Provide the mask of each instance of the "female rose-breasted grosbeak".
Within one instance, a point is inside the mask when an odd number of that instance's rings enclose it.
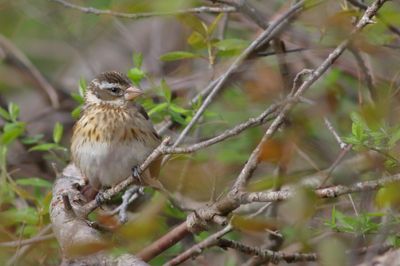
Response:
[[[147,114],[139,104],[135,103],[135,99],[142,94],[141,90],[133,86],[126,76],[118,72],[105,72],[93,79],[88,86],[85,96],[85,104],[80,118],[74,126],[71,144],[72,161],[80,170],[85,179],[94,190],[98,191],[102,187],[115,185],[131,175],[133,167],[140,165],[146,158],[160,143],[160,138],[157,134]],[[158,176],[160,165],[160,160],[156,160],[144,174],[153,178]]]

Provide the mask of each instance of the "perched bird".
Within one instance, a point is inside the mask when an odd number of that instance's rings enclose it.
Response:
[[[85,96],[85,104],[80,118],[74,126],[71,147],[72,161],[80,170],[86,181],[91,187],[88,198],[93,198],[101,188],[115,185],[132,174],[132,169],[135,170],[160,143],[160,138],[157,134],[145,110],[135,100],[142,94],[141,90],[133,86],[129,80],[124,74],[112,71],[100,74],[88,84]],[[160,165],[160,160],[156,160],[143,175],[154,179],[158,176]]]

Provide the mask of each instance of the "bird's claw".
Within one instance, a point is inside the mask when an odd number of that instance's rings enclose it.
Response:
[[[110,200],[111,198],[102,191],[99,191],[96,196],[95,199],[97,204],[100,205],[105,202]]]
[[[140,167],[136,165],[137,166],[132,167],[132,176],[138,181],[139,181],[140,184],[142,184],[142,180],[140,176]]]

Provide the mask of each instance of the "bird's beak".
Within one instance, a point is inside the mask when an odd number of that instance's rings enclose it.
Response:
[[[130,87],[125,91],[124,98],[129,101],[134,99],[138,97],[144,93],[139,89],[135,87]]]

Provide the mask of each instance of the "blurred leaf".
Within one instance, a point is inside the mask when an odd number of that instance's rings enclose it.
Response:
[[[232,225],[237,229],[241,231],[258,232],[265,232],[266,230],[270,230],[274,231],[278,229],[276,223],[266,219],[267,218],[249,218],[237,215],[234,215],[231,221]]]
[[[193,31],[197,31],[198,32],[203,36],[207,36],[207,32],[203,25],[204,24],[197,16],[185,14],[186,15],[177,16],[178,20],[182,22],[183,24],[184,25],[190,27]]]
[[[161,103],[157,105],[148,112],[149,116],[153,115],[154,114],[162,111],[168,108],[168,103],[164,102],[165,103]]]
[[[391,184],[383,187],[378,190],[375,197],[375,201],[378,207],[383,208],[391,206],[398,206],[400,202],[400,192],[399,194],[400,185],[398,184]]]
[[[196,31],[194,31],[188,38],[187,40],[188,44],[192,46],[192,47],[197,49],[201,49],[206,47],[206,40],[203,35]]]
[[[81,79],[80,77],[79,86],[79,93],[81,97],[84,97],[86,92],[87,86],[86,80],[82,77]]]
[[[222,51],[223,51],[242,50],[247,47],[249,43],[247,41],[240,39],[226,39],[222,40],[213,44],[215,47]]]
[[[145,76],[145,72],[144,72],[140,69],[136,67],[134,68],[129,69],[127,76],[128,74],[128,76],[132,81],[133,82],[138,85]]]
[[[209,36],[211,36],[215,30],[218,24],[222,17],[223,17],[224,13],[220,13],[212,22],[208,28],[207,32]]]
[[[53,141],[58,144],[61,140],[63,133],[63,125],[61,123],[57,122],[56,123],[53,130]]]
[[[169,108],[174,112],[180,114],[189,114],[191,111],[181,107],[175,104],[170,104]]]
[[[82,106],[79,106],[74,109],[73,110],[71,113],[71,115],[74,119],[78,119],[80,116],[82,110]]]
[[[38,143],[44,136],[43,134],[36,134],[38,135],[24,137],[21,141],[23,144],[30,145]]]
[[[35,208],[30,207],[26,207],[24,208],[14,209],[10,209],[0,213],[0,224],[5,225],[3,226],[8,226],[16,224],[23,223],[31,225],[35,225],[37,224],[39,220],[39,216]]]
[[[182,51],[177,51],[173,52],[167,53],[160,57],[160,60],[165,61],[172,61],[186,59],[199,57],[199,55],[194,54],[190,52]]]
[[[30,178],[23,178],[16,180],[16,183],[20,185],[38,187],[42,187],[51,188],[52,186],[52,184],[48,181],[44,179],[36,177],[32,177]]]
[[[59,145],[55,143],[43,143],[45,144],[40,144],[33,147],[28,150],[31,151],[43,151],[56,150],[60,150],[65,151],[66,149],[66,148]]]
[[[25,130],[25,123],[21,122],[16,122],[14,123],[9,123],[5,124],[4,128],[4,132],[1,136],[0,134],[0,143],[7,144],[11,143],[14,140],[23,134]]]
[[[170,103],[172,98],[172,94],[171,89],[166,82],[165,79],[162,79],[161,83],[161,87],[162,89],[163,95],[167,102]]]
[[[181,116],[182,115],[178,113],[173,111],[170,111],[169,114],[170,114],[173,121],[178,123],[182,125],[186,125],[187,121]]]
[[[71,96],[74,100],[80,104],[83,104],[84,102],[84,97],[81,96],[80,93],[73,92],[72,91]]]
[[[20,111],[20,110],[19,106],[12,102],[10,102],[8,106],[8,110],[10,117],[12,121],[16,121],[19,115]]]
[[[133,53],[133,63],[136,68],[141,69],[142,64],[143,60],[143,54],[141,53]]]
[[[1,107],[0,108],[0,116],[6,120],[11,120],[11,118],[9,114],[6,110]]]

